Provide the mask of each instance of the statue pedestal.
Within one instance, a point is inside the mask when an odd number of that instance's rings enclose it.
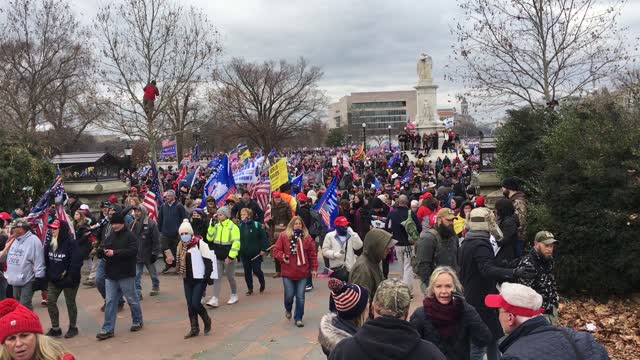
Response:
[[[438,86],[433,84],[432,80],[421,79],[415,87],[416,91],[417,112],[416,113],[416,128],[422,134],[430,134],[437,131],[439,135],[439,148],[440,150],[443,140],[442,132],[445,128],[439,118],[437,111],[437,92]]]

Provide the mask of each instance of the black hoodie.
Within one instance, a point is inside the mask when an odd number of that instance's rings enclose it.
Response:
[[[369,321],[351,338],[345,339],[339,342],[331,353],[329,359],[342,360],[352,359],[391,360],[395,359],[410,360],[446,360],[446,358],[434,344],[421,339],[417,332],[407,321],[390,317],[382,316]]]

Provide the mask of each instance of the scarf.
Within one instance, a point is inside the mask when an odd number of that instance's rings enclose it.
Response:
[[[423,302],[424,309],[426,314],[442,338],[448,338],[455,335],[458,321],[461,317],[463,308],[462,303],[454,297],[450,303],[445,305],[438,302],[435,297],[426,297]]]
[[[198,239],[194,236],[191,242],[187,243],[180,241],[181,246],[178,249],[177,253],[178,261],[179,265],[178,272],[184,280],[187,276],[186,265],[187,255],[190,248],[194,246],[198,243]]]
[[[303,234],[297,235],[293,234],[295,235],[290,238],[290,254],[296,256],[296,262],[298,266],[306,264],[306,262],[303,244]],[[298,247],[299,249],[301,251],[298,251]]]

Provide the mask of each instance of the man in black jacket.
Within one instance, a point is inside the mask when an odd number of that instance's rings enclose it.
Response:
[[[400,195],[397,200],[395,209],[389,214],[387,221],[387,231],[393,234],[393,239],[397,240],[398,242],[395,248],[400,267],[400,278],[408,285],[411,292],[413,294],[412,290],[414,275],[411,265],[411,259],[414,253],[413,248],[413,241],[409,237],[405,228],[402,223],[411,216],[419,234],[422,230],[421,225],[415,213],[411,212],[409,208],[409,201],[407,195]]]
[[[178,201],[176,201],[176,195],[174,190],[167,190],[164,194],[166,200],[159,209],[157,222],[160,234],[160,239],[162,250],[167,258],[172,257],[173,259],[169,264],[168,262],[162,272],[164,274],[168,273],[171,268],[175,268],[176,264],[175,259],[177,246],[179,242],[179,238],[178,229],[183,220],[188,218],[188,215],[183,205]]]
[[[429,342],[421,339],[417,332],[407,321],[409,308],[411,303],[411,297],[408,286],[402,281],[389,279],[382,282],[377,289],[372,305],[373,307],[374,319],[366,322],[363,326],[353,337],[345,339],[339,342],[329,356],[329,360],[354,359],[394,359],[411,360],[416,359],[445,360],[445,357],[436,346]]]
[[[145,207],[141,205],[133,207],[134,213],[134,221],[129,226],[132,233],[136,236],[138,243],[135,284],[139,300],[143,300],[142,291],[141,278],[146,266],[152,282],[152,289],[149,295],[154,296],[159,293],[159,280],[155,264],[157,258],[161,255],[159,233],[157,225],[155,221],[148,218],[148,213]]]
[[[503,330],[508,336],[499,344],[503,360],[536,359],[571,360],[583,359],[596,360],[608,360],[609,357],[606,350],[601,344],[597,343],[591,334],[563,327],[552,326],[542,315],[542,296],[529,287],[521,284],[505,283],[501,286],[500,295],[494,294],[486,296],[485,303],[488,307],[498,309],[500,322]]]
[[[248,208],[252,210],[253,214],[253,219],[261,224],[264,223],[264,213],[257,203],[257,202],[252,199],[249,190],[242,190],[241,195],[241,200],[232,207],[231,211],[231,215],[232,219],[240,220],[240,211],[244,208]]]
[[[125,225],[124,214],[119,212],[112,215],[110,223],[112,230],[108,237],[101,244],[97,251],[97,256],[105,260],[106,294],[106,301],[103,327],[96,337],[100,340],[104,340],[114,336],[118,298],[123,293],[131,310],[132,326],[130,330],[134,332],[140,330],[143,325],[142,312],[136,292],[135,287],[137,244],[136,238]]]

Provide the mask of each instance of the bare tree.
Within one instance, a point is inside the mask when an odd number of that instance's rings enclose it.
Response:
[[[62,0],[16,0],[8,2],[3,10],[4,16],[0,30],[0,100],[0,120],[25,146],[35,146],[36,131],[50,128],[72,130],[74,132],[66,134],[68,141],[79,136],[93,120],[94,116],[86,114],[87,106],[83,101],[89,72],[87,70],[91,63],[91,54],[85,46],[88,42],[88,33],[79,24],[72,13],[68,3]]]
[[[214,79],[218,82],[219,86],[212,94],[211,98],[219,117],[225,120],[231,133],[240,138],[248,139],[266,151],[306,130],[310,121],[319,118],[319,112],[325,103],[325,97],[318,88],[318,82],[322,75],[320,68],[309,65],[305,59],[301,58],[294,65],[282,60],[278,62],[268,61],[261,64],[248,62],[242,59],[235,58],[214,75]]]
[[[121,4],[109,4],[99,10],[95,23],[95,29],[99,37],[99,48],[103,58],[101,74],[103,83],[110,96],[110,119],[104,122],[105,128],[131,137],[140,137],[149,141],[152,159],[157,159],[157,148],[160,137],[169,133],[183,132],[184,128],[171,126],[171,118],[177,125],[186,123],[171,117],[178,115],[187,117],[189,110],[188,106],[180,110],[170,109],[177,102],[188,102],[190,90],[199,85],[206,75],[211,73],[221,52],[218,33],[210,21],[202,11],[193,7],[185,8],[169,0],[123,0]],[[155,110],[147,113],[143,110],[142,88],[155,79],[161,92],[155,103]]]
[[[454,58],[462,63],[457,73],[471,89],[470,95],[478,97],[488,105],[510,105],[526,103],[531,106],[579,94],[592,83],[616,72],[629,59],[628,48],[624,46],[624,29],[617,25],[625,0],[614,0],[606,4],[599,4],[597,0],[459,0],[459,5],[466,14],[453,31],[458,37],[458,44],[455,48]]]
[[[629,69],[619,74],[615,79],[615,83],[617,90],[622,92],[621,95],[625,106],[638,108],[640,105],[640,69],[636,68],[632,68],[634,69]]]

